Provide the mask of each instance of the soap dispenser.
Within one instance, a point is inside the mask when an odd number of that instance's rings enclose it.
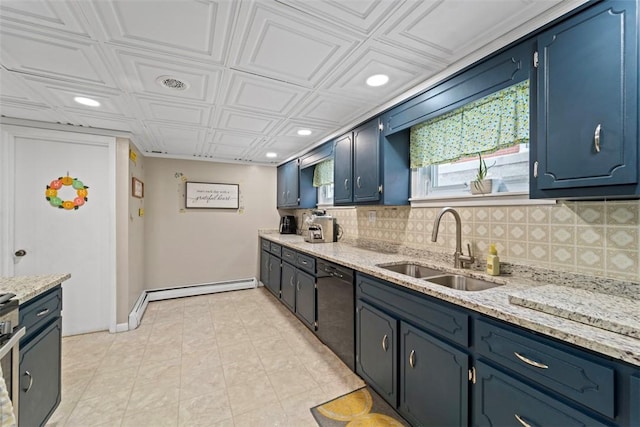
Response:
[[[496,276],[500,274],[500,263],[495,244],[491,244],[489,250],[489,254],[487,257],[487,272],[488,274]]]

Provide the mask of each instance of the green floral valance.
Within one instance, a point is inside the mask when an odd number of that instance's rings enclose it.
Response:
[[[324,185],[333,184],[334,166],[334,159],[330,159],[321,162],[315,165],[313,180],[313,187],[319,187]]]
[[[480,99],[453,111],[412,127],[410,134],[410,162],[412,168],[450,162],[472,154],[492,152],[502,148],[529,141],[529,81],[527,80]]]

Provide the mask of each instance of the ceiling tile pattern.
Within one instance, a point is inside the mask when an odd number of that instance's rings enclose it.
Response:
[[[525,25],[555,18],[568,3],[577,5],[584,0],[310,0],[1,0],[0,5],[0,114],[6,117],[44,121],[129,132],[133,140],[147,155],[231,162],[278,163],[371,116],[385,104],[442,72],[448,67]],[[372,89],[364,84],[367,76],[387,73],[391,81],[386,85]],[[86,107],[72,101],[77,95],[99,100],[101,107]],[[158,82],[169,77],[186,83],[183,90],[169,89]],[[298,136],[298,129],[311,129],[311,136]],[[276,160],[264,157],[269,150],[278,154]]]

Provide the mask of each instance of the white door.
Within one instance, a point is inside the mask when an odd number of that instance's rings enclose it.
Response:
[[[115,142],[113,138],[67,133],[68,138],[60,138],[60,133],[39,131],[39,136],[15,136],[13,143],[13,216],[13,247],[9,246],[13,253],[22,250],[27,254],[13,259],[13,275],[26,275],[60,273],[71,273],[71,278],[63,283],[63,336],[110,329],[114,293],[112,289],[114,273],[111,241],[114,227],[113,208],[114,204],[111,153],[114,148],[109,146],[109,141]],[[46,187],[54,180],[66,176],[68,171],[70,178],[78,178],[87,188],[87,201],[76,209],[69,210],[53,206],[45,197]],[[57,192],[60,199],[73,201],[79,195],[72,185],[63,185]]]

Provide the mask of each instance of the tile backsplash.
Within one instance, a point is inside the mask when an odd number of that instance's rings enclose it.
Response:
[[[473,254],[484,261],[490,244],[495,243],[502,261],[518,264],[601,277],[640,282],[640,201],[609,201],[605,202],[559,202],[555,205],[464,207],[454,208],[459,212],[462,222],[462,242],[465,253],[467,243],[471,243]],[[455,249],[455,222],[452,215],[446,214],[442,218],[437,243],[431,241],[434,220],[441,208],[423,208],[362,206],[355,208],[341,208],[327,209],[327,213],[335,217],[342,228],[345,236],[350,239],[362,238],[417,249],[453,253]],[[309,210],[297,210],[296,215],[300,225]]]

